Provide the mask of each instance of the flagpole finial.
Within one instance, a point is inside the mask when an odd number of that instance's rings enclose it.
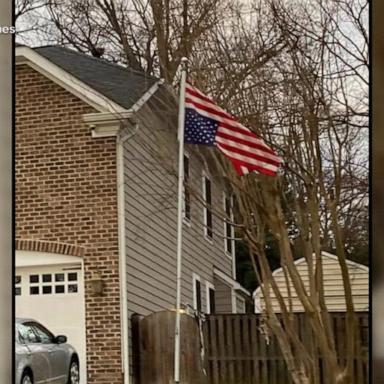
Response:
[[[182,57],[181,60],[181,66],[182,70],[186,71],[185,70],[187,69],[188,61],[189,61],[187,57]]]

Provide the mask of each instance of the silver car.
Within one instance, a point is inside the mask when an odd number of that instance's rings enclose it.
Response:
[[[79,359],[75,350],[71,345],[67,343],[67,337],[61,335],[55,336],[42,325],[36,321],[31,319],[16,319],[15,329],[16,333],[15,338],[16,343],[15,347],[16,357],[15,361],[16,375],[16,379],[15,384],[41,384],[45,383],[56,384],[80,384],[79,367]]]

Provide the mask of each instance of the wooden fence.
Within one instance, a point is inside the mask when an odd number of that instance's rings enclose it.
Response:
[[[175,312],[171,311],[161,311],[142,318],[134,317],[132,324],[132,350],[134,382],[137,384],[174,384],[174,343],[175,321]],[[183,314],[181,317],[181,334],[180,341],[181,355],[180,360],[181,372],[180,383],[187,384],[207,384],[207,378],[203,370],[203,363],[200,352],[201,352],[200,332],[196,321],[193,317]]]
[[[272,337],[267,338],[263,333],[261,315],[235,314],[208,316],[204,325],[205,357],[208,383],[213,384],[273,384],[292,383],[287,370],[286,365],[276,339]],[[364,356],[355,356],[355,374],[350,384],[361,384],[368,383],[368,313],[359,313],[358,318],[360,329],[359,336],[363,346]],[[344,363],[346,359],[345,313],[331,313],[333,323],[335,342],[340,362]],[[310,327],[304,314],[298,313],[295,316],[296,324],[299,330],[300,337],[304,344],[309,347],[313,346]],[[325,372],[321,357],[319,356],[319,365],[320,373]],[[324,384],[328,383],[325,376],[320,380]]]
[[[182,315],[181,334],[181,384],[287,384],[292,383],[279,347],[274,337],[267,338],[263,332],[261,316],[254,314],[225,314],[207,316],[200,329],[197,321],[190,316]],[[132,349],[135,384],[173,384],[174,312],[163,311],[132,322]],[[354,356],[356,371],[351,384],[368,384],[368,313],[359,313],[358,318],[360,329],[359,336],[365,352],[364,356]],[[345,352],[346,342],[345,313],[331,313],[336,344],[339,358],[342,363],[346,360]],[[296,325],[300,331],[300,337],[306,346],[313,346],[311,330],[304,314],[295,314]],[[318,356],[320,371],[324,371],[321,356]],[[200,352],[202,343],[204,347],[203,362]],[[326,377],[322,377],[321,384],[327,384]]]

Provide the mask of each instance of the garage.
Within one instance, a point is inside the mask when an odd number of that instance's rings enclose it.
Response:
[[[16,317],[32,318],[40,322],[55,334],[62,334],[67,336],[68,342],[74,346],[79,354],[80,364],[81,383],[86,384],[86,346],[85,323],[85,311],[83,265],[82,258],[78,257],[51,253],[26,251],[16,251],[15,291],[15,307]]]

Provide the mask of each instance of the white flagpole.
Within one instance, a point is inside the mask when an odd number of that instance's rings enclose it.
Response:
[[[175,383],[180,383],[180,327],[181,317],[180,313],[181,307],[181,278],[182,256],[182,236],[183,214],[183,193],[184,171],[184,131],[185,109],[185,87],[187,68],[187,58],[183,57],[181,60],[181,71],[180,92],[179,105],[178,128],[179,151],[178,188],[178,212],[177,235],[177,276],[176,299],[176,310],[175,333],[175,345],[174,374],[174,379]]]

